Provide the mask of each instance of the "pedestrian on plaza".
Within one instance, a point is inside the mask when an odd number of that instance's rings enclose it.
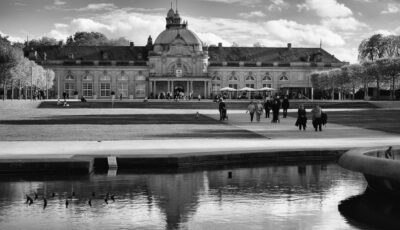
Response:
[[[201,95],[199,93],[198,97],[198,101],[202,100],[201,99]]]
[[[279,96],[278,96],[273,100],[272,107],[273,117],[272,122],[275,123],[279,123],[280,121],[279,116],[279,112],[281,104],[280,101]]]
[[[296,126],[298,126],[300,131],[303,127],[304,132],[306,129],[307,119],[306,112],[305,108],[303,104],[301,104],[298,109],[298,118],[297,116]]]
[[[221,121],[227,119],[227,114],[226,105],[222,98],[221,97],[219,104],[220,122]]]
[[[269,118],[270,116],[271,104],[269,96],[268,99],[267,97],[264,103],[265,114],[265,118]]]
[[[250,115],[250,121],[253,122],[254,114],[256,110],[256,106],[253,101],[250,101],[249,106],[248,104],[248,108],[246,112],[247,114],[247,111]]]
[[[63,95],[64,102],[66,99],[67,93],[64,91],[62,95]]]
[[[312,122],[315,129],[315,131],[322,131],[322,110],[318,104],[312,109],[311,114],[312,112]]]
[[[256,105],[256,113],[255,111],[256,115],[256,118],[257,122],[260,122],[260,118],[262,113],[263,113],[264,108],[262,104],[261,105],[261,101],[258,101]]]
[[[287,111],[289,107],[289,100],[287,96],[285,96],[282,103],[283,114],[283,118],[286,118],[287,116]]]

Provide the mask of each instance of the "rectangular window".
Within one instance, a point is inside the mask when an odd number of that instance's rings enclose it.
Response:
[[[229,84],[230,89],[231,88],[238,89],[237,84]]]
[[[86,97],[91,97],[93,94],[93,83],[89,83],[83,82],[82,86],[83,96]]]
[[[72,97],[74,94],[75,88],[75,84],[73,83],[65,83],[64,87],[64,91],[68,94],[69,97]]]
[[[272,88],[272,84],[263,84],[263,89],[265,87]]]
[[[137,98],[141,98],[145,97],[145,92],[146,86],[145,82],[137,82],[135,88],[135,97]]]
[[[254,88],[255,85],[253,84],[246,84],[246,87],[253,88]]]
[[[110,83],[100,83],[100,96],[104,97],[109,96],[110,96]]]
[[[212,91],[214,92],[218,92],[221,87],[220,88],[220,84],[212,84]]]
[[[122,93],[122,97],[128,97],[128,83],[126,82],[119,82],[118,85],[118,90],[117,94],[118,98]]]

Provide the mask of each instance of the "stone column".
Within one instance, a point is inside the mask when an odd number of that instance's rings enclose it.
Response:
[[[186,95],[189,96],[190,95],[189,82],[190,81],[185,82],[187,83],[186,86],[187,86],[186,89],[187,87],[186,91]]]
[[[167,91],[170,92],[171,92],[171,87],[170,89],[171,86],[170,81],[167,81]]]
[[[207,83],[208,82],[204,81],[204,98],[207,98]]]
[[[156,99],[157,96],[157,85],[156,87],[157,82],[158,81],[154,80],[154,87],[153,94]]]

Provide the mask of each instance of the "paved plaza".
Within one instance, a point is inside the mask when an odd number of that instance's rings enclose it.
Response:
[[[399,145],[400,139],[397,118],[400,112],[396,107],[376,109],[325,109],[329,116],[329,122],[322,132],[316,132],[312,129],[310,120],[306,131],[299,131],[295,124],[296,109],[289,110],[289,117],[280,119],[281,123],[271,123],[270,119],[262,118],[260,123],[255,122],[250,123],[248,114],[243,110],[228,110],[229,121],[219,121],[219,115],[217,109],[188,109],[184,110],[168,109],[38,109],[33,106],[25,106],[21,109],[16,106],[0,106],[0,158],[4,160],[17,159],[41,159],[46,158],[67,159],[78,156],[105,156],[110,155],[136,157],[182,156],[193,155],[229,153],[295,151],[304,150],[345,150],[358,147],[367,147],[393,145]],[[353,124],[351,120],[359,121]],[[309,119],[311,115],[308,109]]]

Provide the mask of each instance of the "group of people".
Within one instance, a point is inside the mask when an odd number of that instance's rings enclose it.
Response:
[[[289,100],[286,95],[281,102],[279,95],[271,99],[267,98],[263,103],[260,100],[256,102],[250,101],[246,113],[250,113],[250,122],[254,121],[254,114],[257,122],[260,122],[262,113],[265,111],[265,118],[270,118],[270,113],[272,110],[272,123],[280,123],[280,109],[282,108],[283,112],[281,117],[285,118],[287,117],[288,109],[290,105]],[[325,125],[327,122],[327,114],[323,112],[320,106],[316,105],[311,111],[312,117],[312,124],[316,132],[317,131],[322,131],[322,125]],[[298,126],[299,130],[306,130],[307,124],[307,113],[304,105],[302,104],[298,107],[297,115],[297,119],[295,125]],[[224,120],[227,119],[227,112],[226,105],[223,99],[219,99],[219,104],[220,120]]]
[[[257,122],[260,122],[260,119],[263,112],[265,109],[265,118],[269,118],[270,116],[270,112],[272,109],[272,123],[279,123],[280,121],[279,117],[279,113],[282,106],[283,112],[283,118],[287,118],[287,111],[289,107],[289,101],[287,97],[285,96],[283,100],[281,101],[279,96],[275,96],[277,97],[271,99],[267,98],[262,104],[260,100],[255,103],[251,100],[248,106],[247,111],[250,115],[250,121],[253,122],[254,115],[255,113]]]

